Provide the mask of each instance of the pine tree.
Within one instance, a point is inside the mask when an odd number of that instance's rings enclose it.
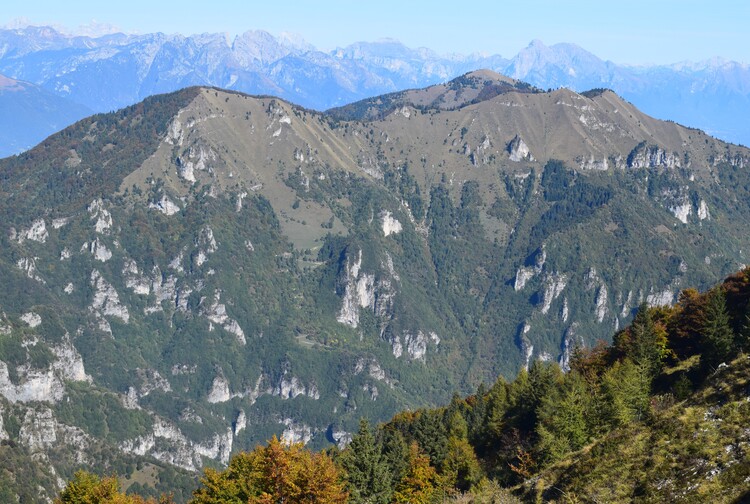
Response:
[[[703,342],[704,347],[701,362],[705,370],[714,370],[716,366],[730,357],[734,340],[734,335],[730,325],[730,321],[726,306],[726,301],[723,289],[719,287],[711,290],[707,295],[707,302],[705,310],[705,317],[702,328]]]
[[[637,365],[646,370],[651,379],[657,376],[662,368],[664,357],[667,353],[666,344],[666,334],[661,327],[657,327],[653,319],[651,311],[646,303],[642,303],[630,327],[616,336],[615,346]]]
[[[350,503],[385,503],[389,502],[391,491],[391,476],[389,468],[373,435],[367,420],[361,419],[358,432],[353,438],[341,460],[341,464],[347,474]]]

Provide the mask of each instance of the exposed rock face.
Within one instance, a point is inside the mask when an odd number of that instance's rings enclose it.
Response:
[[[312,439],[313,433],[311,427],[307,425],[298,423],[290,418],[286,418],[281,421],[286,427],[281,436],[282,441],[289,444],[299,443],[306,444]]]
[[[19,434],[19,441],[33,453],[42,451],[54,445],[57,441],[57,424],[52,411],[48,408],[44,408],[39,411],[32,409],[27,410]]]
[[[570,369],[570,359],[574,350],[578,346],[583,347],[583,339],[575,333],[578,326],[578,323],[573,323],[567,329],[563,338],[562,351],[559,360],[559,365],[564,372],[568,372]]]
[[[17,235],[16,239],[19,243],[23,243],[26,239],[40,243],[45,243],[49,236],[44,219],[36,219],[27,230],[22,231]]]
[[[5,431],[4,427],[3,412],[3,408],[1,403],[0,406],[0,441],[4,441],[9,439],[9,434]]]
[[[146,296],[150,294],[151,290],[150,280],[142,274],[135,261],[128,258],[124,262],[122,273],[126,287],[132,290],[137,294]]]
[[[233,423],[233,433],[235,437],[239,435],[240,432],[246,428],[247,424],[247,419],[244,409],[240,409]]]
[[[542,314],[546,314],[549,312],[552,302],[560,296],[567,284],[567,275],[555,273],[551,275],[547,279],[542,297],[542,306],[541,310]]]
[[[231,428],[227,428],[226,432],[216,434],[205,443],[193,443],[174,425],[160,418],[156,418],[153,425],[153,433],[123,442],[119,446],[124,452],[140,455],[150,455],[156,459],[194,472],[203,465],[202,457],[211,458],[227,465],[230,457],[233,440]]]
[[[646,299],[647,303],[652,307],[667,306],[673,304],[675,296],[671,289],[667,288],[662,291],[654,293],[649,294]]]
[[[18,383],[13,383],[10,378],[8,366],[5,362],[0,361],[0,394],[12,403],[19,403],[39,402],[54,403],[59,401],[63,398],[65,391],[63,380],[91,382],[91,377],[86,373],[81,356],[73,345],[67,333],[60,344],[49,347],[55,358],[48,369],[35,369],[29,363],[15,367],[15,373],[18,378]],[[38,315],[33,313],[27,313],[24,317],[32,328],[37,327],[41,321]],[[39,340],[35,338],[23,345],[39,345]]]
[[[36,265],[36,261],[40,258],[36,257],[31,258],[23,258],[19,259],[16,265],[19,269],[25,273],[27,277],[38,282],[45,284],[45,280],[38,275]]]
[[[514,286],[514,290],[517,291],[523,290],[526,285],[530,280],[543,271],[544,266],[546,259],[546,252],[543,245],[534,255],[534,264],[530,266],[523,266],[518,269],[515,277]]]
[[[579,165],[580,169],[585,171],[590,170],[603,171],[607,171],[609,168],[609,163],[607,159],[603,158],[599,160],[595,159],[594,155],[592,153],[589,158],[580,160]]]
[[[352,440],[352,434],[346,431],[332,428],[330,432],[330,437],[336,444],[338,448],[342,450],[346,448],[350,444]]]
[[[37,313],[31,312],[27,312],[20,317],[23,322],[24,322],[32,328],[35,328],[40,325],[42,321],[41,317]]]
[[[108,232],[112,227],[113,223],[111,213],[104,207],[104,203],[102,199],[96,199],[87,207],[87,211],[89,212],[91,220],[96,220],[95,225],[95,230],[97,233],[104,234]]]
[[[130,316],[127,307],[121,304],[117,293],[113,287],[105,280],[97,270],[92,270],[90,281],[92,287],[95,291],[89,310],[99,317],[109,316],[119,318],[123,323],[128,323]]]
[[[391,212],[385,211],[381,213],[382,230],[385,236],[388,236],[392,234],[396,234],[402,231],[402,226],[400,222],[392,216]]]
[[[699,220],[710,220],[711,218],[710,212],[706,203],[704,200],[701,200],[699,204],[698,210],[697,213]]]
[[[663,167],[672,169],[681,167],[681,163],[680,156],[676,153],[672,152],[668,152],[658,146],[652,145],[647,146],[644,142],[635,147],[628,156],[627,162],[627,166],[634,169],[647,168]]]
[[[518,341],[519,347],[523,355],[525,363],[525,368],[528,370],[533,355],[534,347],[529,338],[528,335],[531,329],[531,325],[527,322],[524,322],[519,331],[518,337]]]
[[[602,283],[597,293],[596,300],[596,307],[595,312],[597,320],[600,324],[604,319],[607,314],[608,310],[607,304],[608,302],[608,293],[606,285]]]
[[[511,161],[518,162],[525,160],[534,161],[534,157],[531,153],[529,148],[520,136],[516,135],[512,141],[508,144],[507,149]]]
[[[520,267],[517,272],[514,283],[514,290],[519,291],[523,289],[529,280],[535,276],[537,272],[535,268],[531,267]]]
[[[348,254],[346,261],[346,285],[341,309],[337,319],[340,323],[356,328],[359,323],[359,308],[373,307],[374,299],[374,293],[373,289],[374,281],[374,275],[364,274],[360,277],[360,271],[362,263],[362,251],[360,248],[356,260],[352,261]]]
[[[46,371],[34,370],[25,366],[16,370],[20,378],[19,385],[13,384],[10,379],[8,367],[5,362],[0,361],[0,394],[12,403],[45,402],[59,402],[64,395],[64,386],[62,382],[55,374],[52,369]]]
[[[67,332],[64,338],[60,345],[50,347],[57,359],[52,365],[52,369],[65,379],[75,381],[92,382],[92,378],[86,373],[81,355],[74,346]]]
[[[170,216],[180,212],[181,209],[164,194],[161,199],[157,202],[152,202],[148,204],[149,208],[155,209],[164,214]]]
[[[314,399],[319,399],[320,395],[316,386],[312,385],[305,387],[301,380],[294,376],[290,376],[285,372],[281,379],[269,392],[272,395],[278,396],[283,399],[291,399],[301,395],[306,395]]]
[[[228,380],[222,376],[218,376],[214,378],[211,389],[206,399],[210,403],[219,403],[228,401],[231,397]]]
[[[245,335],[238,322],[230,318],[226,313],[226,306],[219,302],[221,298],[221,291],[217,290],[214,295],[213,303],[202,308],[202,314],[211,322],[219,325],[227,331],[235,336],[238,342],[242,345],[246,345],[246,340]]]
[[[112,252],[96,237],[88,246],[88,251],[93,255],[95,259],[101,262],[105,262],[112,258]]]

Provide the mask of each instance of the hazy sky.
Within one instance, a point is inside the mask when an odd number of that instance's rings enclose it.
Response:
[[[750,64],[750,41],[747,36],[750,19],[750,0],[704,0],[554,1],[492,0],[456,1],[378,0],[364,1],[342,0],[273,0],[260,2],[253,0],[166,1],[162,0],[25,0],[6,2],[0,9],[0,26],[24,17],[33,24],[58,24],[71,29],[94,22],[113,25],[126,32],[157,32],[190,34],[209,32],[226,32],[233,35],[254,29],[262,29],[277,35],[285,31],[297,34],[319,49],[328,50],[358,41],[372,41],[383,38],[394,38],[411,47],[428,47],[442,54],[483,52],[512,57],[533,39],[541,39],[547,46],[559,42],[572,42],[604,59],[627,64],[665,63],[702,60],[717,56]]]

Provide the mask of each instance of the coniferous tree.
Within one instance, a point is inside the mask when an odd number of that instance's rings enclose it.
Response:
[[[542,462],[553,462],[562,458],[570,452],[582,448],[589,438],[590,426],[591,422],[588,417],[591,409],[591,396],[582,377],[576,373],[571,373],[565,377],[561,384],[552,388],[549,395],[543,399],[538,412],[539,421],[537,426],[539,459]]]
[[[736,350],[740,352],[747,353],[750,349],[750,312],[745,317],[744,322],[740,331],[735,338],[735,346]]]
[[[651,378],[647,369],[634,363],[628,359],[621,362],[616,362],[603,375],[601,384],[603,401],[602,414],[602,421],[613,427],[624,425],[632,421],[645,419],[649,409],[649,393]]]
[[[391,491],[391,475],[388,466],[374,437],[367,420],[361,419],[358,431],[341,459],[341,464],[347,474],[350,502],[357,503],[385,503],[389,502]]]
[[[490,391],[487,403],[485,425],[486,423],[487,444],[491,445],[495,441],[501,437],[505,423],[504,422],[505,417],[508,407],[508,386],[504,379],[500,377],[493,386]]]
[[[383,459],[389,469],[392,484],[401,480],[405,473],[408,466],[409,446],[401,432],[392,428],[387,427],[380,431],[382,438],[382,449]]]
[[[726,306],[726,301],[723,289],[719,287],[708,292],[702,331],[704,348],[701,360],[702,365],[709,371],[716,368],[716,366],[730,357],[734,340],[734,335],[730,325],[730,321]]]
[[[447,479],[446,484],[464,492],[468,490],[479,482],[482,476],[478,460],[475,452],[468,440],[468,424],[458,408],[448,411],[447,425],[448,435],[447,454],[442,465],[442,473]]]
[[[482,443],[482,440],[486,438],[485,425],[485,421],[487,413],[488,397],[488,391],[482,382],[479,386],[475,395],[467,400],[470,404],[470,408],[467,414],[468,434],[468,438],[472,445],[476,446]]]
[[[448,453],[443,464],[443,474],[446,478],[446,484],[453,487],[462,492],[468,491],[480,482],[482,478],[482,471],[475,452],[473,448],[466,438],[450,437],[448,443]]]
[[[662,327],[657,327],[648,306],[645,302],[640,305],[631,327],[615,336],[615,346],[628,358],[635,364],[647,372],[651,380],[662,370],[664,356],[667,354],[667,344],[666,333]]]

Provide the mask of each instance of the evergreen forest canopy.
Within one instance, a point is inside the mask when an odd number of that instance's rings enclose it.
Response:
[[[750,267],[704,293],[686,288],[675,307],[650,308],[642,304],[631,325],[615,334],[612,344],[576,349],[569,373],[563,373],[557,365],[536,361],[509,383],[500,377],[489,389],[481,385],[470,397],[455,396],[446,407],[402,412],[373,429],[365,419],[346,448],[314,453],[297,444],[285,445],[275,438],[251,451],[235,455],[225,470],[207,469],[189,502],[199,504],[234,502],[418,503],[441,502],[692,502],[710,498],[712,502],[740,502],[750,497],[750,436],[746,428],[750,419],[750,401],[746,400],[750,375]],[[102,478],[80,471],[57,498],[56,503],[101,502],[157,502],[119,491],[115,477]]]

